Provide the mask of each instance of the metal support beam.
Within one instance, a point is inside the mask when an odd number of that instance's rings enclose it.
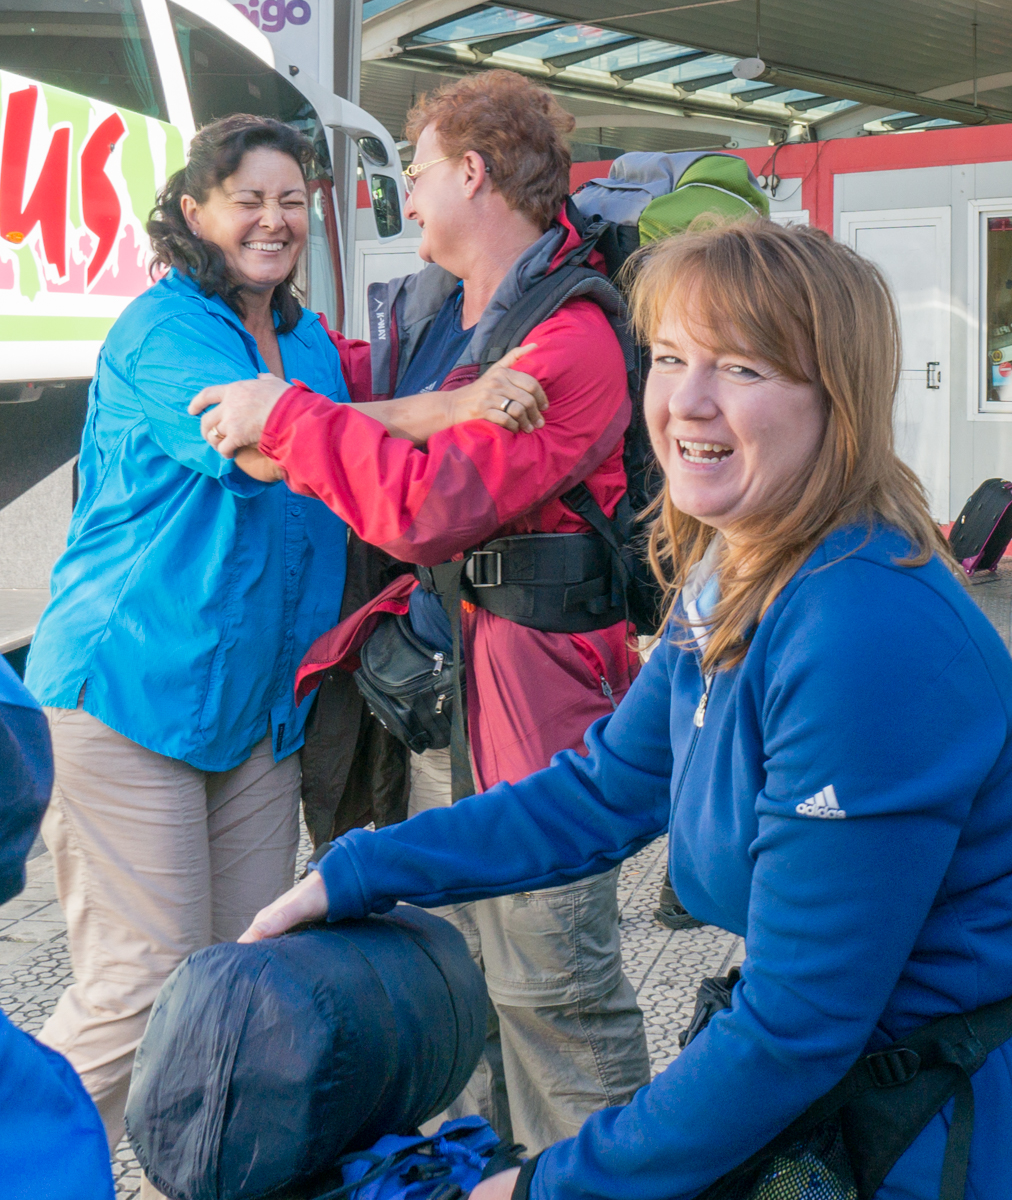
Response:
[[[646,38],[633,36],[621,39],[553,56],[542,60],[548,67],[560,70],[598,56],[642,42]]]
[[[701,58],[710,57],[709,51],[693,51],[650,63],[642,63],[623,69],[611,72],[614,77],[626,81],[630,81],[665,70],[688,64]],[[601,54],[608,51],[602,49]]]
[[[360,94],[360,77],[362,54],[362,0],[333,0],[334,74],[332,90],[338,96],[358,106]],[[357,145],[347,136],[335,130],[333,139],[335,176],[346,287],[345,297],[352,295],[357,211],[357,186],[358,154]]]
[[[822,94],[809,97],[785,102],[789,108],[796,112],[803,113],[815,108],[834,102],[832,97]]]
[[[825,75],[819,75],[768,64],[766,68],[757,78],[762,81],[825,95],[840,99],[848,99],[867,104],[883,105],[928,117],[940,117],[971,125],[990,123],[1003,123],[1012,121],[1012,112],[952,101],[933,99],[898,89]]]
[[[727,82],[735,78],[728,70],[702,77],[681,81],[676,84],[685,94],[690,94],[713,86],[720,83]]]
[[[606,92],[589,86],[580,80],[567,78],[564,72],[551,77],[551,88],[555,92],[633,111],[690,117],[712,118],[729,124],[757,128],[787,130],[794,121],[787,113],[783,115],[763,113],[743,106],[735,108],[693,99],[682,101],[673,97],[669,103],[657,95],[640,95],[624,88]],[[476,69],[489,69],[454,56],[426,55],[418,47],[398,57],[386,60],[387,65],[409,70],[459,77],[472,73]],[[526,70],[517,62],[510,62],[510,67],[547,83],[547,72],[533,69]],[[539,60],[530,60],[530,64],[540,66]]]
[[[490,55],[496,52],[560,29],[568,26],[569,22],[560,22],[550,25],[545,25],[523,31],[500,35],[478,41],[468,43],[469,48],[476,53],[483,55]]]

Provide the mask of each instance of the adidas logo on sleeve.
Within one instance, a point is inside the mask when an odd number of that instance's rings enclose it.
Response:
[[[796,805],[796,813],[805,816],[812,816],[825,819],[842,819],[846,817],[846,811],[839,806],[833,786],[829,785],[807,800]]]

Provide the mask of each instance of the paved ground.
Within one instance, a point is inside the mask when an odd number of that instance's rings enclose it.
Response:
[[[691,1015],[696,987],[704,976],[722,974],[743,955],[741,939],[711,926],[671,934],[651,917],[663,878],[666,843],[658,841],[625,864],[620,881],[623,946],[626,971],[637,992],[644,1011],[652,1063],[658,1071],[677,1053],[677,1035]],[[28,886],[19,897],[0,907],[0,1006],[17,1025],[36,1033],[71,979],[64,921],[55,897],[51,856],[42,851],[28,863]],[[125,1140],[120,1147],[115,1167],[119,1200],[137,1196],[141,1174]],[[304,842],[304,855],[308,857],[308,841]]]

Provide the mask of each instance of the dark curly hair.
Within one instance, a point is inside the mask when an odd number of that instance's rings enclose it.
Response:
[[[186,166],[171,176],[159,193],[146,227],[154,252],[152,271],[158,266],[174,267],[191,278],[207,296],[217,295],[243,319],[245,315],[240,286],[229,276],[224,255],[218,246],[191,233],[182,213],[181,199],[185,194],[202,204],[211,190],[235,172],[247,152],[261,147],[276,150],[291,157],[299,166],[304,178],[315,157],[312,144],[299,130],[276,119],[248,114],[233,114],[202,127],[192,141]],[[278,333],[291,332],[301,317],[301,306],[293,290],[294,271],[272,291],[271,306],[279,315]]]

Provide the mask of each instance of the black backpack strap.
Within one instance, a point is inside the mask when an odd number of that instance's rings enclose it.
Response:
[[[626,623],[629,621],[628,595],[631,577],[626,557],[628,550],[628,531],[622,528],[622,518],[629,506],[624,495],[619,502],[620,507],[616,510],[617,520],[608,519],[584,480],[559,497],[563,503],[583,519],[601,536],[612,552],[613,566],[613,594],[620,586],[621,598],[615,593],[612,598],[613,607],[624,606]]]
[[[628,366],[632,359],[632,343],[627,334],[624,341],[619,331],[627,319],[626,307],[619,291],[602,273],[579,262],[568,261],[529,288],[517,302],[506,312],[493,329],[479,359],[479,375],[485,372],[509,351],[520,345],[533,329],[551,316],[568,300],[581,296],[594,300],[619,327],[616,332],[620,337]]]
[[[465,727],[463,692],[461,684],[461,673],[463,669],[461,637],[461,590],[465,559],[442,564],[447,573],[447,588],[441,595],[443,606],[450,620],[452,635],[452,650],[454,666],[453,677],[454,694],[451,727],[450,755],[451,767],[451,799],[453,803],[475,793],[475,788],[471,766],[467,731]]]

